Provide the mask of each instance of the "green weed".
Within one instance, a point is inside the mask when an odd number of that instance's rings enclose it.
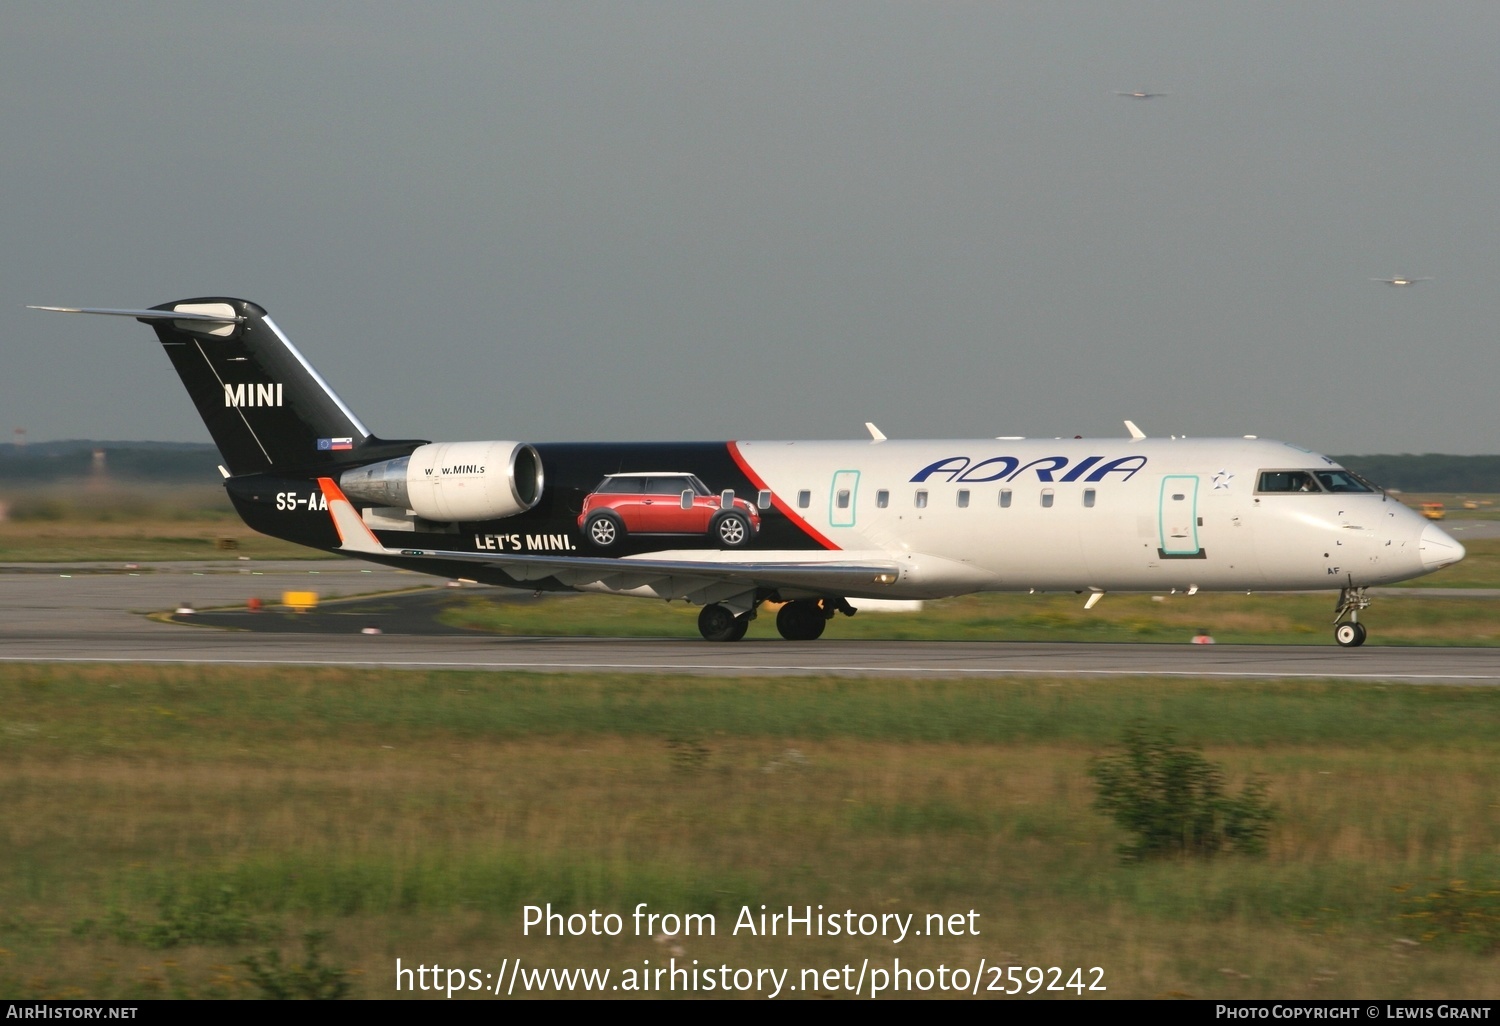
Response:
[[[278,1000],[298,999],[321,1000],[339,999],[348,996],[350,989],[347,969],[324,963],[322,957],[326,934],[320,931],[304,933],[304,954],[302,963],[283,964],[279,950],[273,948],[259,955],[247,956],[241,963],[249,970],[252,982],[259,990],[263,998]]]
[[[1098,789],[1095,806],[1136,837],[1133,842],[1121,847],[1122,856],[1130,860],[1173,855],[1210,856],[1224,852],[1263,855],[1273,814],[1264,780],[1251,779],[1237,798],[1225,794],[1223,769],[1206,760],[1198,749],[1178,743],[1170,729],[1152,732],[1137,724],[1124,734],[1124,752],[1095,759],[1088,770]]]

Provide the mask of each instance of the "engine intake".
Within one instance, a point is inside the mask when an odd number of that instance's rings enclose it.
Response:
[[[345,471],[338,484],[348,497],[383,507],[407,508],[426,520],[441,522],[475,522],[509,517],[533,508],[542,496],[544,476],[539,454],[530,444],[507,441],[425,443],[407,456]]]

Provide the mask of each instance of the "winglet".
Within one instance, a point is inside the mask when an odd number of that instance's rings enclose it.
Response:
[[[341,550],[353,553],[384,554],[388,551],[373,534],[333,479],[320,476],[318,482],[324,496],[336,530],[341,540]]]
[[[872,422],[865,422],[865,427],[870,434],[873,441],[878,442],[887,440],[887,436]]]
[[[1133,440],[1142,440],[1147,437],[1145,433],[1141,431],[1133,421],[1127,419],[1123,421]]]

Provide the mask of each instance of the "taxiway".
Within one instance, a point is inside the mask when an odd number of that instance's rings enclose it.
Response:
[[[403,608],[419,609],[444,593],[424,576],[347,561],[160,564],[151,567],[23,565],[0,566],[0,662],[190,663],[717,675],[813,675],[943,677],[1067,676],[1081,677],[1174,676],[1201,678],[1332,678],[1399,683],[1500,684],[1500,655],[1493,649],[1302,646],[1230,646],[871,641],[828,638],[802,644],[769,639],[714,646],[696,638],[660,639],[497,637],[437,626],[429,615],[417,633],[401,632],[400,622],[424,622],[424,618],[403,616]],[[190,626],[147,616],[180,608],[243,608],[249,596],[275,603],[284,590],[317,590],[323,599],[362,595],[379,596],[338,608],[350,613],[323,617],[309,629],[225,629],[205,624],[221,620],[209,613],[178,616]],[[385,624],[379,634],[360,633],[371,622]],[[260,622],[271,628],[277,620],[269,614]]]

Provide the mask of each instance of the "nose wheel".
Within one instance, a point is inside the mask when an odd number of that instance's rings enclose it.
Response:
[[[1364,625],[1357,622],[1341,623],[1335,628],[1335,638],[1340,647],[1358,647],[1366,641],[1367,631]]]
[[[1341,590],[1335,618],[1335,640],[1339,646],[1352,648],[1361,646],[1366,640],[1367,630],[1357,619],[1359,611],[1368,607],[1370,603],[1366,587],[1355,587],[1351,586]],[[1348,622],[1343,621],[1347,615]]]

